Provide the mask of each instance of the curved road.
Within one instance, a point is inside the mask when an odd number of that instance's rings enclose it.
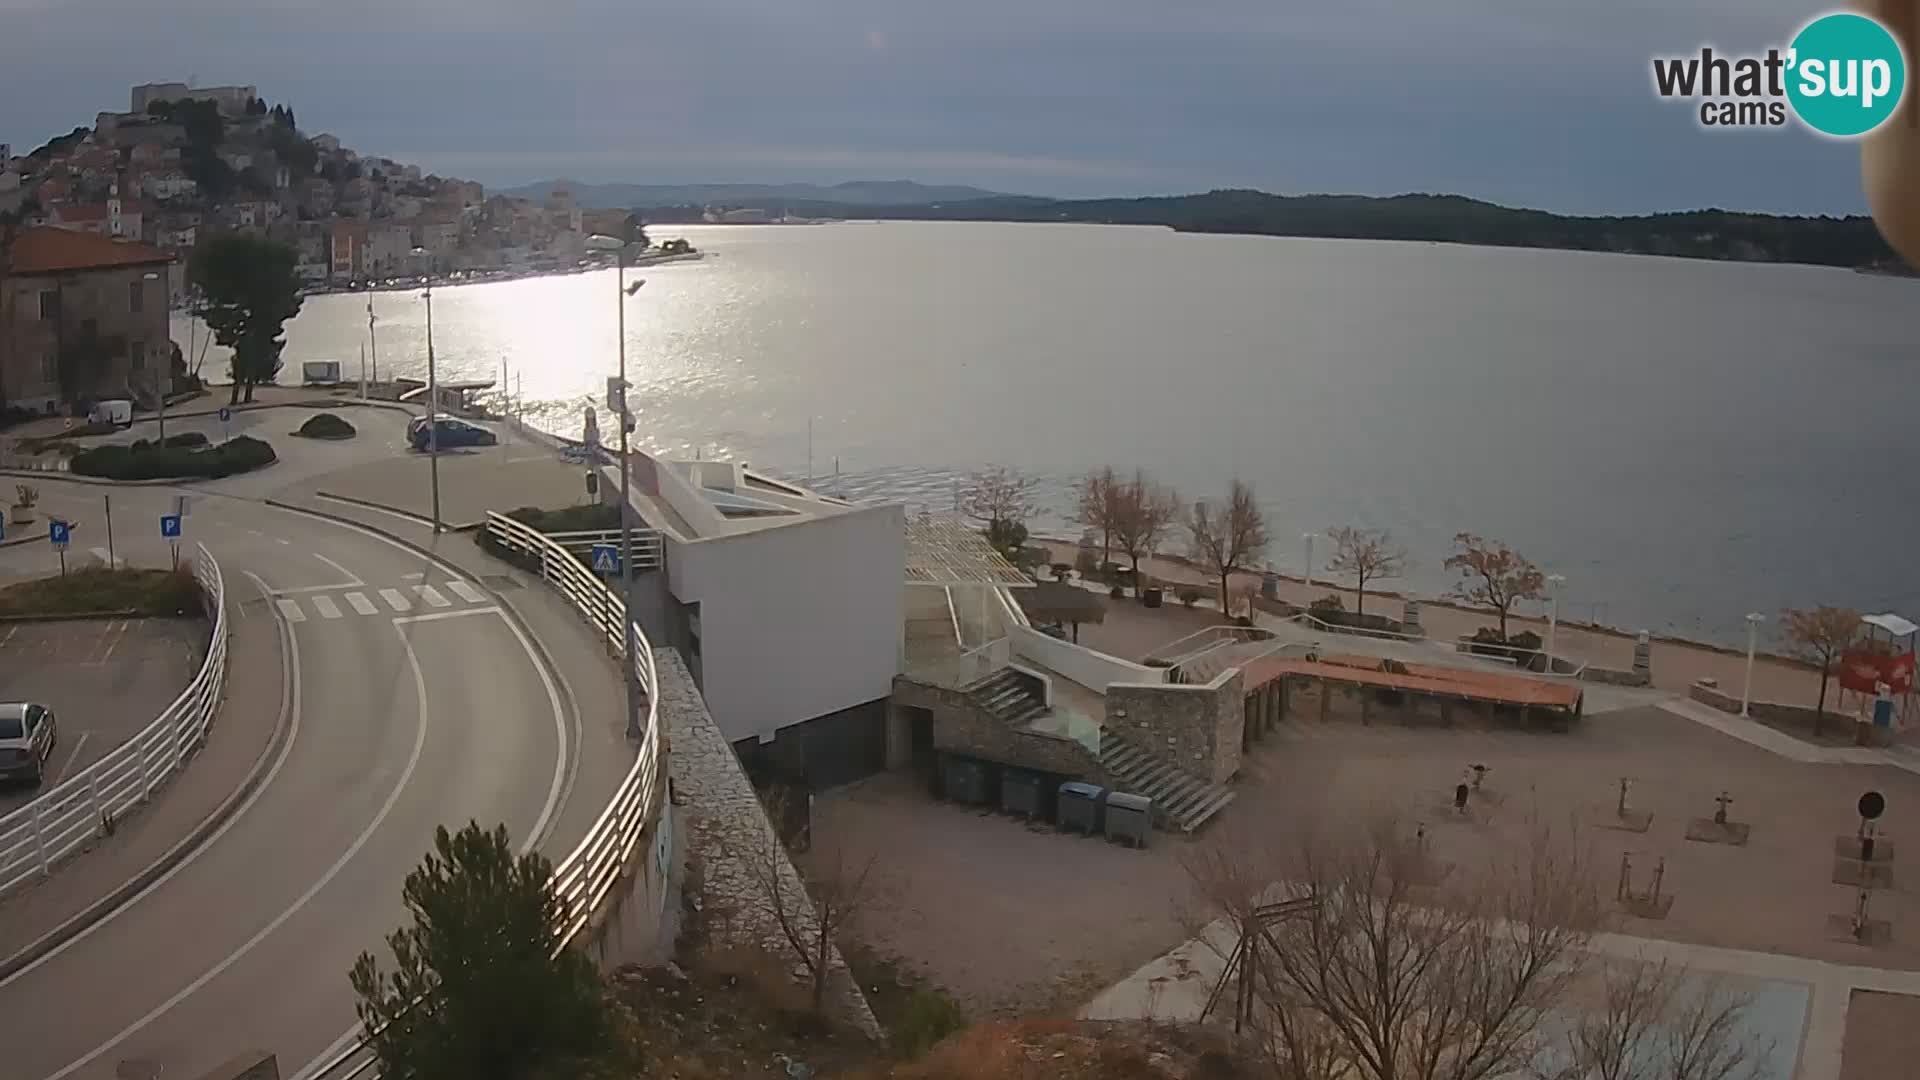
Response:
[[[24,1078],[111,1078],[123,1060],[157,1063],[165,1078],[194,1077],[247,1049],[271,1050],[289,1076],[326,1048],[352,1023],[352,996],[345,975],[355,955],[379,944],[403,919],[400,886],[442,824],[505,823],[517,844],[547,840],[573,780],[578,726],[555,675],[491,597],[462,576],[376,534],[243,500],[195,494],[187,538],[206,543],[224,568],[231,611],[271,609],[275,619],[247,619],[248,633],[278,627],[289,660],[283,702],[227,701],[226,708],[281,708],[290,732],[259,789],[209,841],[129,904],[40,961],[0,983],[0,1014],[9,1035],[0,1074]],[[157,536],[157,516],[169,508],[173,491],[113,490],[117,554],[137,565],[164,565],[167,549]],[[43,484],[45,513],[75,512],[82,522],[70,558],[105,540],[84,509],[99,502],[98,488]],[[562,851],[578,837],[553,836],[546,847]]]

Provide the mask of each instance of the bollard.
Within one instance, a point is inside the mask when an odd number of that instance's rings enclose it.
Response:
[[[1633,672],[1651,682],[1651,668],[1650,653],[1651,649],[1649,632],[1641,629],[1638,633],[1634,648],[1633,665]]]

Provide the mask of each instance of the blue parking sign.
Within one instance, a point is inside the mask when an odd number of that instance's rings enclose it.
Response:
[[[160,530],[162,538],[171,539],[178,539],[181,535],[181,517],[177,514],[160,516]]]
[[[231,411],[228,407],[223,407],[218,410],[218,418],[223,424],[231,420]]]
[[[593,544],[591,552],[591,567],[597,573],[620,573],[620,558],[618,548],[610,544]]]
[[[70,525],[66,522],[52,519],[49,523],[49,540],[56,547],[64,548],[69,544],[70,534]]]

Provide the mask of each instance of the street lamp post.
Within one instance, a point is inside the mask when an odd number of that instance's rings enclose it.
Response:
[[[631,470],[629,452],[629,438],[632,427],[627,378],[624,324],[624,302],[645,284],[644,278],[629,285],[624,280],[627,243],[619,238],[596,234],[588,238],[587,245],[591,250],[616,252],[616,327],[618,362],[621,488],[620,526],[624,656],[623,668],[626,691],[627,715],[626,732],[629,738],[641,738],[638,677],[634,654],[636,650],[632,534]]]
[[[1759,624],[1764,621],[1764,616],[1756,612],[1746,614],[1747,631],[1747,649],[1741,708],[1741,716],[1745,718],[1749,717],[1749,710],[1753,672],[1757,640],[1757,629]]]
[[[1558,588],[1567,580],[1562,574],[1551,574],[1546,577],[1545,581],[1548,588],[1549,600],[1549,631],[1546,644],[1546,673],[1550,675],[1554,673],[1554,664],[1557,629]]]
[[[160,359],[157,373],[155,378],[158,401],[158,436],[161,446],[165,445],[166,396],[170,379],[171,341],[166,355]],[[159,281],[162,277],[158,272],[147,272],[142,275],[143,287],[145,282]]]
[[[431,291],[430,286],[420,294],[425,303],[427,356],[428,364],[427,447],[429,455],[432,510],[432,532],[437,535],[441,530],[440,497],[438,478],[437,437],[437,381],[433,334]]]
[[[1302,538],[1305,544],[1305,588],[1310,591],[1313,586],[1313,553],[1314,543],[1318,536],[1316,532],[1307,532],[1302,534]],[[1310,594],[1308,598],[1309,604],[1312,598]]]

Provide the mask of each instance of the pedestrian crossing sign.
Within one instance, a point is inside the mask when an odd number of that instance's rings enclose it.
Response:
[[[620,562],[618,550],[613,544],[594,544],[591,551],[591,567],[597,573],[617,573],[620,569]]]

